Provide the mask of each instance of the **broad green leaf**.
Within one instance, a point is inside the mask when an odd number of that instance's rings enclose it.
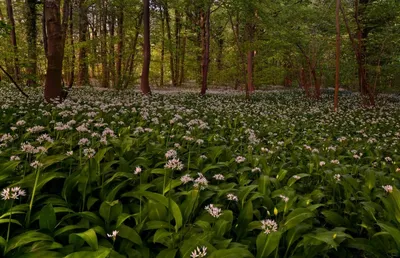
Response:
[[[278,231],[279,232],[273,232],[269,234],[264,234],[266,233],[262,232],[258,235],[256,242],[257,250],[257,258],[262,258],[267,257],[277,248],[278,248],[280,240],[282,233]]]
[[[82,251],[73,253],[66,256],[64,257],[67,258],[107,258],[109,257],[112,250],[113,249],[109,248],[100,247],[99,250],[95,251]]]
[[[111,202],[107,201],[104,201],[100,206],[99,213],[107,223],[109,223],[116,220],[119,214],[120,215],[122,212],[122,208],[123,210],[122,204],[117,200]]]
[[[134,229],[122,224],[117,230],[119,231],[118,236],[119,237],[124,238],[138,245],[142,245],[142,240],[138,233]]]
[[[255,257],[247,250],[242,248],[234,248],[230,249],[226,249],[214,251],[209,257],[210,258],[239,258],[237,257],[246,258],[251,258]]]
[[[46,234],[40,232],[34,231],[29,231],[18,235],[11,239],[10,239],[5,252],[6,253],[14,249],[19,248],[27,244],[28,244],[39,241],[53,241],[52,237]]]
[[[81,238],[91,247],[93,251],[96,251],[98,248],[98,241],[96,233],[93,229],[90,229],[86,231],[81,233],[76,233],[75,235],[80,237]]]
[[[396,243],[399,250],[400,250],[400,230],[386,223],[382,222],[378,222],[377,224],[384,230],[390,234],[390,236],[392,236]]]
[[[178,250],[179,249],[165,249],[167,250],[163,250],[155,257],[158,258],[173,258],[175,257]]]
[[[54,231],[56,224],[56,215],[53,208],[52,204],[48,204],[42,208],[40,212],[39,225],[41,230],[42,229],[46,229],[52,232]]]
[[[305,220],[309,218],[314,217],[314,213],[309,210],[310,209],[304,208],[297,208],[288,215],[284,224],[285,229],[287,230],[291,228],[296,226]]]

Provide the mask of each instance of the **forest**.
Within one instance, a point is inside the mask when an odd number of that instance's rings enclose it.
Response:
[[[46,0],[7,0],[0,4],[0,211],[0,257],[11,258],[223,258],[251,258],[400,257],[400,0]]]

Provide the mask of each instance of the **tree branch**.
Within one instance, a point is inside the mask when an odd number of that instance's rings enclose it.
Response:
[[[29,97],[19,86],[9,73],[1,66],[0,67],[0,68],[8,77],[13,83],[20,92],[27,98],[29,98]]]

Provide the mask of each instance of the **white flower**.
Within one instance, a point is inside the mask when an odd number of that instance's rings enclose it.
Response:
[[[217,174],[212,177],[215,179],[221,181],[225,180],[225,177],[221,174]]]
[[[36,169],[43,166],[43,164],[38,161],[35,161],[31,163],[30,166]]]
[[[68,156],[72,156],[73,155],[73,151],[67,151],[66,155]]]
[[[324,166],[326,163],[324,161],[320,161],[319,164],[319,166]]]
[[[191,258],[204,257],[207,255],[207,247],[204,246],[200,247],[202,248],[198,247],[192,251],[190,258],[191,256]]]
[[[200,189],[203,190],[208,186],[208,181],[204,176],[202,173],[198,173],[199,178],[196,178],[195,182],[194,187],[197,188],[200,186]]]
[[[256,167],[251,170],[253,173],[257,172],[261,172],[261,169],[258,167]]]
[[[134,174],[136,175],[141,173],[142,171],[141,167],[137,166],[135,169]]]
[[[289,200],[289,198],[288,197],[283,195],[279,195],[279,196],[286,204]]]
[[[393,189],[394,188],[390,185],[384,185],[386,186],[382,186],[382,187],[386,192],[387,193],[392,193]]]
[[[12,188],[7,188],[3,189],[2,193],[1,194],[3,200],[16,199],[21,196],[26,196],[26,194],[25,190],[24,190],[19,187],[14,187]]]
[[[177,156],[177,152],[173,149],[169,149],[171,150],[168,150],[165,154],[166,159],[176,158]]]
[[[388,157],[385,157],[385,161],[388,162],[392,162],[392,158]]]
[[[184,184],[185,184],[194,180],[189,174],[187,174],[183,176],[180,178],[180,181]]]
[[[297,180],[301,179],[300,178],[300,176],[296,175],[294,175],[293,178]]]
[[[216,207],[212,204],[205,206],[205,210],[209,212],[208,213],[212,216],[216,218],[220,217],[222,215],[222,211],[221,209]]]
[[[239,163],[243,163],[246,159],[246,158],[242,156],[238,156],[235,158],[235,162],[239,164]]]
[[[83,138],[79,140],[78,145],[89,145],[90,143],[89,139],[85,138]]]
[[[90,148],[85,148],[83,151],[84,156],[88,157],[89,159],[94,157],[94,156],[96,152],[94,149]]]
[[[238,197],[235,195],[231,193],[227,194],[227,199],[231,201],[236,201],[237,202],[238,201]]]
[[[276,232],[278,228],[278,226],[276,222],[274,220],[266,219],[267,220],[263,220],[262,219],[261,224],[262,222],[261,229],[265,231],[263,232],[266,234],[270,234],[272,232]]]
[[[331,160],[331,163],[334,164],[340,164],[339,160]]]
[[[164,167],[169,169],[176,170],[181,170],[183,169],[183,165],[181,161],[179,159],[173,158],[174,159],[168,160],[167,165],[166,163]]]
[[[10,159],[12,161],[18,161],[21,159],[17,156],[11,156]]]
[[[111,233],[113,234],[108,234],[107,232],[107,235],[108,237],[113,239],[113,241],[115,241],[117,236],[119,232],[120,231],[115,230]]]
[[[336,174],[332,177],[338,182],[342,180],[341,179],[340,180],[341,176],[340,174]]]

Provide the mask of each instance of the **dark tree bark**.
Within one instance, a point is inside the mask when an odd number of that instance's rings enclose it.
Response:
[[[61,80],[62,82],[62,66],[64,53],[63,32],[61,21],[60,8],[60,0],[45,0],[45,9],[46,25],[48,37],[48,55],[47,57],[48,63],[45,84],[44,95],[45,99],[49,102],[56,101],[61,101],[63,96]]]
[[[18,56],[18,50],[16,34],[15,25],[14,13],[13,11],[12,0],[6,0],[7,12],[9,24],[11,27],[10,35],[11,41],[11,43],[13,47],[14,61],[13,59],[14,65],[14,75],[16,80],[18,81],[20,77],[20,72]]]
[[[102,76],[101,85],[104,89],[109,87],[109,72],[107,56],[107,5],[106,1],[102,0],[100,0],[101,4],[101,14],[100,21],[101,19],[100,36],[101,43],[100,50],[100,55],[102,67]]]
[[[175,8],[175,42],[174,59],[174,63],[175,65],[174,70],[174,74],[175,78],[173,80],[177,86],[179,86],[180,74],[180,64],[181,44],[181,36],[180,38],[181,30],[181,13],[177,10]]]
[[[185,66],[186,48],[187,43],[186,28],[185,31],[182,41],[181,53],[180,64],[180,71],[179,75],[180,75],[179,79],[178,84],[180,87],[182,85],[185,79]]]
[[[167,32],[168,42],[168,47],[170,55],[170,64],[171,78],[172,86],[175,87],[177,86],[177,82],[175,81],[176,77],[175,75],[176,71],[175,70],[175,66],[174,53],[172,45],[173,44],[172,39],[172,35],[170,23],[170,19],[169,12],[167,4],[165,4],[165,15]]]
[[[361,94],[365,97],[365,104],[371,106],[375,106],[375,98],[374,94],[370,88],[367,78],[366,70],[365,65],[365,48],[362,41],[367,37],[367,32],[363,31],[361,27],[358,12],[359,11],[358,4],[358,0],[355,0],[355,18],[357,25],[357,43],[355,40],[352,33],[347,20],[346,15],[342,7],[340,7],[343,18],[350,40],[352,46],[355,54],[358,67],[358,77],[360,90]],[[363,5],[367,0],[363,0]]]
[[[70,41],[70,43],[72,48],[72,52],[70,72],[68,84],[68,88],[72,88],[73,84],[74,84],[75,74],[75,53],[74,40],[73,21],[73,5],[72,1],[70,5],[69,22]]]
[[[117,84],[116,79],[116,74],[115,67],[116,69],[115,50],[114,38],[115,36],[115,10],[113,6],[111,6],[110,14],[109,18],[110,38],[110,45],[109,49],[110,53],[110,58],[108,67],[109,69],[109,73],[111,74],[111,78],[112,86],[115,88]]]
[[[334,111],[336,112],[338,109],[338,99],[339,89],[340,77],[339,79],[340,73],[340,19],[339,14],[341,2],[340,0],[336,0],[336,9],[335,13],[336,17],[335,22],[336,20],[336,61],[335,80],[335,85],[334,104]]]
[[[161,8],[160,14],[161,18],[161,51],[160,70],[160,86],[163,87],[164,85],[164,69],[165,51],[165,19],[164,12]]]
[[[116,74],[117,88],[121,87],[122,80],[121,76],[122,72],[122,61],[124,45],[124,13],[123,8],[125,7],[121,4],[118,11],[118,29],[117,27],[118,35],[117,53],[116,68]]]
[[[202,76],[201,91],[200,93],[203,97],[206,93],[207,88],[208,86],[208,76],[209,64],[210,42],[210,18],[211,10],[210,6],[207,6],[203,9],[201,9],[200,18],[201,39],[202,51],[202,55],[201,72]]]
[[[87,15],[88,9],[86,5],[85,0],[78,0],[79,2],[79,45],[80,43],[78,58],[78,66],[79,64],[78,77],[77,83],[79,86],[88,85],[89,85],[89,72],[87,58],[87,47],[86,43],[87,41],[88,19]]]
[[[141,78],[141,85],[140,85],[142,93],[145,95],[151,94],[151,92],[149,84],[149,72],[151,55],[150,54],[150,15],[149,0],[143,0],[143,17],[144,31],[143,35],[144,39],[143,52],[143,64]]]
[[[27,71],[28,77],[27,82],[27,86],[36,86],[37,84],[36,80],[37,72],[37,51],[36,47],[37,37],[37,26],[36,19],[37,15],[36,6],[36,0],[26,0],[25,4],[26,6],[26,26],[27,32],[28,54],[28,64]]]
[[[143,20],[143,11],[141,11],[138,16],[138,19],[135,28],[135,35],[133,40],[132,49],[131,53],[127,61],[127,65],[125,65],[125,69],[123,77],[124,77],[124,80],[122,84],[123,88],[127,88],[133,77],[133,68],[137,50],[138,38],[140,30]]]

